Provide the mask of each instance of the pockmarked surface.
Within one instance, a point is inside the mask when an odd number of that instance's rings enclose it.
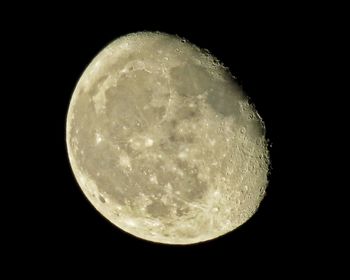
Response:
[[[66,138],[70,162],[75,176],[83,192],[96,209],[116,226],[133,235],[150,241],[173,244],[188,244],[210,240],[233,230],[248,220],[255,212],[264,196],[268,180],[269,158],[264,123],[247,97],[237,85],[230,72],[209,53],[178,37],[162,33],[142,32],[121,37],[104,48],[93,60],[82,75],[72,96],[67,117]]]

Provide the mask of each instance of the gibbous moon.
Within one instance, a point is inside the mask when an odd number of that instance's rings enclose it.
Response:
[[[95,208],[112,223],[124,231],[143,239],[155,242],[173,244],[188,244],[206,241],[220,236],[235,229],[247,221],[256,211],[264,195],[268,181],[269,157],[264,123],[255,109],[228,70],[210,54],[187,41],[176,36],[155,32],[141,32],[124,36],[107,45],[91,62],[82,75],[74,91],[67,116],[66,137],[69,159],[75,176],[83,192]]]

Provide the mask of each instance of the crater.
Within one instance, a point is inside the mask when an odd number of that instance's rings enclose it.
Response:
[[[145,208],[148,210],[146,210],[151,216],[156,218],[161,217],[165,217],[169,215],[170,214],[170,210],[168,206],[163,203],[162,201],[158,200],[153,200],[153,202]]]
[[[98,196],[100,197],[98,197],[101,202],[104,203],[106,202],[105,198],[101,195]]]
[[[170,70],[171,82],[172,85],[180,96],[193,97],[197,96],[197,95],[201,94],[207,90],[212,82],[212,78],[208,72],[206,68],[198,65],[189,63],[186,63],[180,66],[175,67]]]

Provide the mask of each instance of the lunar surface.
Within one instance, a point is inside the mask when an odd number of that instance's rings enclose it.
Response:
[[[230,72],[207,51],[202,50],[189,42],[176,36],[154,32],[141,32],[124,36],[107,45],[93,60],[83,73],[72,96],[67,117],[66,136],[69,159],[75,176],[83,192],[95,208],[111,222],[124,231],[143,239],[155,242],[171,244],[189,244],[210,240],[233,230],[248,220],[255,212],[264,196],[268,180],[269,158],[264,124],[254,107],[236,83]]]

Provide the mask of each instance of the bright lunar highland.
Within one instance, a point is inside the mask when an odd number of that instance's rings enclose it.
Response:
[[[176,36],[155,32],[140,32],[121,37],[106,46],[91,62],[81,76],[71,99],[67,117],[66,138],[69,159],[75,176],[83,192],[95,208],[114,225],[133,235],[150,241],[171,244],[190,244],[213,239],[233,230],[243,224],[256,212],[264,195],[268,181],[269,157],[264,122],[228,70],[211,54]]]

